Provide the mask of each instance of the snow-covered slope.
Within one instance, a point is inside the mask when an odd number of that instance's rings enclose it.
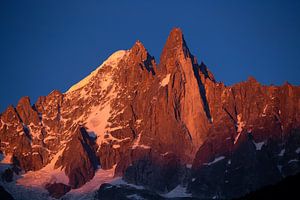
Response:
[[[119,50],[114,53],[95,70],[89,75],[87,76],[83,79],[74,85],[70,87],[68,91],[65,93],[68,93],[76,90],[83,87],[89,83],[92,78],[96,75],[100,68],[106,65],[109,65],[113,67],[117,66],[117,65],[122,58],[123,58],[127,51],[125,50]]]

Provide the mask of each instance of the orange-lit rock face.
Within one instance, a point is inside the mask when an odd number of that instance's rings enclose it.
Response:
[[[151,56],[141,42],[137,41],[130,50],[121,50],[114,53],[98,68],[87,77],[72,87],[65,94],[55,90],[47,96],[41,98],[32,106],[28,97],[23,97],[15,108],[11,106],[0,116],[0,132],[1,150],[8,157],[12,157],[15,165],[26,171],[37,171],[32,174],[28,173],[18,182],[27,186],[34,178],[34,173],[44,177],[44,181],[36,182],[36,187],[43,187],[46,181],[53,192],[62,195],[71,188],[82,187],[97,175],[99,165],[103,171],[115,169],[115,176],[125,175],[126,180],[138,184],[142,184],[159,191],[171,190],[181,182],[183,174],[191,179],[187,181],[193,193],[198,196],[200,182],[193,183],[192,178],[198,180],[215,171],[216,162],[220,164],[219,168],[244,176],[241,170],[237,172],[233,169],[242,169],[243,162],[249,163],[250,168],[253,172],[258,168],[264,173],[258,160],[267,155],[280,154],[282,146],[290,144],[291,148],[284,159],[274,158],[263,165],[272,167],[268,180],[275,180],[279,173],[273,168],[280,164],[282,175],[291,174],[300,169],[299,167],[291,167],[289,161],[296,156],[295,152],[300,144],[298,136],[300,125],[300,88],[289,84],[281,86],[262,86],[253,77],[244,82],[228,87],[216,81],[204,63],[198,63],[188,48],[180,29],[176,28],[171,31],[162,52],[159,63]],[[223,176],[217,180],[213,179],[211,185],[219,185],[227,180]],[[195,174],[191,175],[184,166],[193,164]],[[234,186],[239,185],[238,179],[230,180]],[[114,179],[110,171],[107,180]],[[232,193],[225,197],[235,197]],[[213,198],[209,195],[202,198]],[[249,154],[251,158],[244,160]],[[297,139],[291,140],[291,135]],[[205,169],[212,169],[208,173]],[[261,156],[257,151],[262,152]]]
[[[183,122],[189,132],[194,149],[198,149],[203,142],[206,136],[210,118],[211,118],[209,109],[205,102],[207,101],[203,84],[200,79],[201,72],[198,64],[196,60],[189,50],[183,37],[181,30],[176,28],[172,30],[168,38],[162,53],[160,63],[161,68],[166,69],[167,73],[171,76],[168,86],[168,98],[169,96],[171,106],[176,105],[177,107],[176,119]]]

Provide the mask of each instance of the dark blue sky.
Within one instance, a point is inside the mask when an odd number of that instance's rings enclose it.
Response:
[[[281,84],[286,80],[299,86],[300,64],[300,1],[277,0],[270,0],[232,1],[228,0],[220,1],[209,0],[205,1],[178,1],[174,0],[166,1],[120,1],[104,0],[93,1],[29,0],[24,1],[0,0],[0,67],[1,71],[0,88],[0,113],[10,104],[16,104],[21,96],[30,96],[33,104],[38,96],[46,95],[54,89],[58,89],[64,92],[72,85],[86,76],[106,59],[110,54],[119,49],[129,49],[137,39],[141,40],[151,54],[155,56],[158,61],[162,48],[172,27],[181,27],[190,50],[198,59],[205,62],[218,80],[224,82],[228,85],[244,80],[251,75],[264,84]]]

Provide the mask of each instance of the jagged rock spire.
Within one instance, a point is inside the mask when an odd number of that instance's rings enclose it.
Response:
[[[129,61],[129,62],[137,64],[140,66],[153,74],[155,74],[155,62],[154,57],[149,54],[147,50],[144,46],[141,41],[137,40],[133,46],[130,50],[130,53],[128,57]]]
[[[150,57],[153,58],[149,53],[143,44],[140,40],[137,40],[129,51],[130,52],[128,58],[134,60],[136,62],[142,62],[146,60]]]
[[[146,59],[148,55],[148,53],[146,49],[142,43],[140,42],[142,41],[137,40],[131,49],[130,48],[131,55],[141,59],[142,60]]]
[[[28,125],[31,122],[36,125],[38,124],[39,120],[38,113],[34,110],[33,109],[30,102],[30,98],[27,96],[25,96],[20,99],[16,108],[17,112],[18,112],[19,116],[24,124]]]
[[[164,64],[165,66],[169,64],[168,62],[169,58],[188,58],[192,57],[192,56],[187,46],[181,29],[179,28],[173,28],[168,37],[162,52],[160,59],[160,63],[163,67]]]

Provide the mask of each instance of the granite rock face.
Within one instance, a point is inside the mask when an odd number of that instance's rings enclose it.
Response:
[[[93,139],[89,137],[88,133],[86,131],[83,127],[75,128],[75,133],[71,139],[67,144],[62,154],[58,160],[55,165],[58,167],[61,166],[65,169],[65,172],[69,179],[69,185],[73,188],[78,188],[85,184],[85,183],[93,178],[96,169],[99,163],[97,159],[94,147],[95,145]]]
[[[99,168],[104,170],[115,169],[115,176],[123,176],[128,183],[145,186],[148,190],[163,193],[170,192],[179,185],[185,187],[187,191],[195,197],[206,198],[234,198],[280,180],[284,177],[299,172],[300,138],[300,87],[287,83],[281,86],[263,86],[252,77],[244,82],[229,86],[217,81],[204,63],[199,63],[188,47],[180,29],[174,28],[167,39],[158,64],[139,40],[130,49],[118,51],[111,55],[102,65],[81,81],[64,93],[55,90],[48,95],[41,97],[32,106],[29,97],[22,97],[16,107],[10,106],[0,115],[0,149],[7,158],[24,173],[47,169],[58,170],[68,177],[68,182],[61,183],[73,189],[79,188],[92,179]]]
[[[162,156],[155,155],[151,154],[149,156],[141,158],[133,162],[132,165],[127,168],[124,175],[124,180],[130,183],[134,183],[136,185],[143,185],[152,189],[155,191],[162,192],[169,191],[176,187],[180,182],[181,175],[183,168],[181,165],[180,160],[175,154],[169,153]]]

